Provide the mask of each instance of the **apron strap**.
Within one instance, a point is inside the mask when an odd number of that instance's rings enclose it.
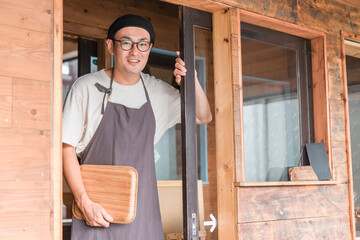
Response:
[[[98,83],[95,83],[95,85],[100,92],[104,92],[104,95],[102,105],[101,113],[103,116],[104,112],[104,107],[106,94],[110,95],[108,96],[108,100],[109,102],[112,91],[112,87],[113,81],[114,70],[112,69],[111,79],[110,83],[110,87],[108,88],[105,87]]]
[[[95,83],[96,88],[101,92],[104,92],[104,95],[102,105],[101,113],[103,116],[104,112],[105,98],[108,93],[109,97],[108,95],[108,101],[110,101],[110,97],[112,92],[113,78],[114,73],[114,69],[112,69],[111,79],[110,84],[110,86],[111,87],[107,88],[98,83]],[[140,73],[140,78],[142,82],[144,89],[147,101],[148,102],[150,102],[149,96],[146,88],[142,77]]]

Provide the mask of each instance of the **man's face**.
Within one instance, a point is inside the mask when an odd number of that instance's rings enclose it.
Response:
[[[142,52],[138,50],[137,45],[133,45],[132,49],[128,51],[121,49],[121,42],[115,41],[112,45],[112,40],[107,39],[109,53],[114,55],[114,64],[115,68],[126,74],[139,74],[144,68],[148,60],[150,49],[146,52]],[[116,33],[115,38],[117,40],[130,40],[136,43],[140,41],[146,41],[150,42],[150,35],[145,29],[137,27],[126,27],[121,29]]]

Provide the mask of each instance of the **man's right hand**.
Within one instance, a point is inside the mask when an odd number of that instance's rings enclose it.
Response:
[[[87,196],[83,196],[80,204],[78,204],[79,207],[82,213],[84,219],[87,225],[91,226],[104,227],[109,227],[111,221],[112,223],[113,219],[106,211],[102,206],[98,204],[91,201]]]
[[[76,149],[71,145],[63,143],[63,155],[64,175],[69,186],[73,194],[77,204],[80,210],[87,225],[92,226],[96,226],[109,227],[110,223],[113,219],[105,210],[102,206],[91,201],[87,195],[85,188],[82,181],[80,168],[78,160],[76,154]]]

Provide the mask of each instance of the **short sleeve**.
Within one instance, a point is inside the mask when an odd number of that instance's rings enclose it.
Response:
[[[163,135],[168,129],[181,122],[181,111],[180,92],[175,88],[164,82],[160,80],[155,80],[157,81],[156,94],[154,97],[155,102],[153,107],[156,121],[156,131],[155,138],[154,142],[157,143]]]
[[[168,122],[167,129],[171,128],[172,127],[176,124],[181,122],[181,107],[180,92],[176,89],[173,87],[169,86],[170,89],[169,90],[167,96],[167,107],[168,111],[167,112],[168,118]]]
[[[62,123],[62,142],[70,145],[74,147],[77,147],[82,137],[84,132],[85,120],[85,111],[86,107],[85,104],[79,95],[75,92],[73,88],[71,88],[67,96],[66,100],[64,104]]]

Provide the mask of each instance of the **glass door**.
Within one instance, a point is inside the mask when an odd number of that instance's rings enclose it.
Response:
[[[198,239],[198,222],[199,218],[198,213],[198,190],[197,186],[198,172],[196,145],[196,120],[195,97],[195,54],[194,29],[199,27],[211,30],[212,22],[212,15],[209,13],[182,6],[179,8],[180,26],[180,42],[181,58],[185,60],[187,71],[186,76],[182,79],[181,86],[181,100],[182,122],[181,126],[182,138],[182,172],[183,204],[183,233],[184,239]]]

